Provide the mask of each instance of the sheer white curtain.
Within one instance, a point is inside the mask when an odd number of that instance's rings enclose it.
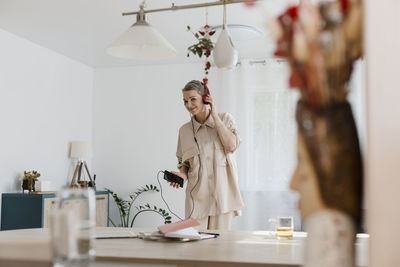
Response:
[[[239,173],[239,183],[245,204],[242,217],[235,220],[234,228],[239,229],[254,230],[271,229],[267,219],[277,216],[294,216],[295,230],[300,230],[301,226],[300,218],[297,208],[296,194],[289,189],[289,182],[296,164],[296,125],[294,117],[295,107],[298,96],[297,92],[288,88],[287,84],[289,72],[287,64],[274,59],[260,61],[242,61],[238,67],[230,71],[215,70],[210,77],[210,88],[215,88],[212,92],[218,103],[219,111],[226,111],[232,113],[236,120],[243,142],[237,153]]]

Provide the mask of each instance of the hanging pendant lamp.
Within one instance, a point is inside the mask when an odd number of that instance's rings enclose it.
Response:
[[[157,30],[146,22],[145,18],[144,5],[142,4],[139,12],[137,15],[137,22],[130,27],[126,32],[114,41],[111,45],[107,47],[106,52],[111,55],[117,57],[130,59],[149,60],[153,60],[170,58],[176,56],[176,50]]]
[[[231,69],[235,67],[237,63],[238,59],[238,52],[235,48],[232,42],[226,23],[226,5],[224,0],[224,4],[223,21],[222,30],[220,34],[213,50],[213,54],[214,62],[217,67],[221,69]]]

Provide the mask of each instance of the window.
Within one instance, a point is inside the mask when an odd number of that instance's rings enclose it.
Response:
[[[297,207],[296,194],[289,189],[289,182],[297,161],[297,139],[296,124],[294,116],[298,95],[297,91],[289,89],[287,85],[287,79],[289,71],[287,65],[274,59],[255,64],[248,62],[242,63],[240,67],[230,72],[222,72],[217,75],[219,87],[216,97],[219,110],[231,112],[238,123],[238,129],[243,141],[237,152],[239,175],[239,184],[244,202],[243,216],[235,220],[235,229],[253,230],[268,229],[272,227],[267,221],[271,218],[277,216],[293,216],[296,230],[301,228],[300,216]]]

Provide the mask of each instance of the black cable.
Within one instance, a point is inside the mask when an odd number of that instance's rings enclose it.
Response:
[[[172,214],[182,221],[184,220],[172,211],[171,210],[169,206],[165,200],[163,196],[163,193],[161,184],[159,178],[159,174],[162,173],[163,173],[163,171],[159,171],[157,175],[157,180],[159,184],[161,193],[161,197],[164,202],[166,205],[168,209],[171,213]]]
[[[199,155],[199,172],[198,172],[196,184],[194,186],[190,191],[190,195],[192,202],[192,208],[188,218],[191,218],[192,213],[193,215],[194,207],[194,199],[192,193],[193,191],[196,187],[199,182],[200,179],[199,176],[201,169],[201,163],[200,150],[199,145],[197,139],[195,135],[193,120],[192,116],[190,116],[192,127],[194,139],[197,146],[199,152],[198,157]],[[164,198],[163,195],[162,187],[159,179],[159,175],[160,173],[164,173],[163,171],[159,171],[157,175],[157,180],[159,184],[160,188],[161,194],[162,199],[166,205],[168,209],[171,213],[182,221],[184,220],[172,211],[167,203]],[[189,180],[189,177],[186,178]]]
[[[199,161],[199,170],[197,176],[197,181],[193,188],[190,191],[190,196],[192,200],[192,209],[190,214],[189,217],[190,218],[194,210],[194,199],[192,195],[193,190],[194,190],[199,182],[200,178],[199,179],[201,168],[201,163],[200,150],[198,142],[196,137],[195,134],[194,126],[193,121],[193,117],[191,116],[190,115],[192,127],[193,132],[193,136],[198,149],[199,155],[198,153]],[[189,181],[189,176],[188,179]]]

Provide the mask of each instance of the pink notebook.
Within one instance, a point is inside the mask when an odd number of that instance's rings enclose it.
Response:
[[[190,218],[185,220],[176,222],[174,223],[158,226],[158,230],[164,235],[169,232],[173,232],[190,227],[194,227],[200,225],[198,221],[195,219]]]

